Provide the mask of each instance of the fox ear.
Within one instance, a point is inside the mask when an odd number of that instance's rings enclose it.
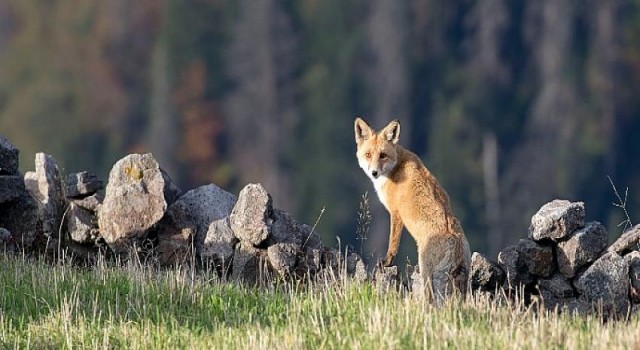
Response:
[[[391,142],[396,145],[399,140],[400,128],[400,124],[398,120],[392,120],[381,132],[381,133],[387,141]]]
[[[357,117],[355,120],[354,126],[355,136],[356,143],[358,144],[366,140],[371,137],[374,133],[373,129],[361,118]]]

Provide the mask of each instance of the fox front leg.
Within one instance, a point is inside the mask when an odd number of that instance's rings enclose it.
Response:
[[[400,241],[403,225],[402,221],[399,214],[395,212],[390,213],[390,233],[389,244],[386,256],[382,266],[386,267],[391,265],[397,253]]]

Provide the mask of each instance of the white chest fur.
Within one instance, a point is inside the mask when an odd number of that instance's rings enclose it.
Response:
[[[388,209],[386,192],[382,189],[389,180],[386,176],[381,176],[377,178],[373,180],[372,180],[377,194],[379,199],[384,206]]]

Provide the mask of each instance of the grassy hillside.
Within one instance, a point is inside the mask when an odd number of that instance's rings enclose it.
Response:
[[[64,265],[53,266],[40,262],[3,255],[0,259],[0,307],[0,343],[2,348],[129,348],[133,349],[174,348],[270,348],[314,349],[347,348],[377,349],[400,348],[475,348],[502,349],[525,348],[534,349],[557,348],[640,348],[640,321],[637,315],[629,321],[603,323],[595,317],[581,318],[542,312],[513,305],[500,305],[481,299],[452,302],[440,308],[427,307],[419,301],[395,292],[381,294],[371,283],[358,283],[340,278],[330,279],[304,287],[283,284],[265,289],[257,289],[231,284],[223,284],[206,276],[193,274],[190,270],[158,270],[133,264],[119,267],[101,261],[95,268],[85,269]]]

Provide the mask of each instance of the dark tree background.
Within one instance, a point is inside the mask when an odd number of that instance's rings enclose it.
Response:
[[[629,186],[628,208],[632,220],[640,220],[640,97],[640,0],[583,1],[563,0],[514,1],[384,0],[236,0],[116,0],[99,2],[90,0],[0,0],[0,133],[19,145],[23,170],[32,167],[34,153],[42,150],[56,157],[66,173],[88,169],[106,178],[111,164],[129,152],[152,152],[184,190],[212,182],[236,193],[246,182],[261,182],[272,193],[276,206],[292,211],[300,220],[313,224],[324,209],[318,225],[326,244],[361,244],[354,239],[358,204],[365,189],[370,192],[373,222],[365,248],[368,255],[381,254],[386,248],[388,218],[356,163],[352,128],[355,115],[362,115],[378,129],[391,119],[402,120],[401,143],[417,152],[445,186],[475,250],[491,253],[527,234],[528,219],[544,203],[555,198],[586,201],[588,218],[606,222],[612,235],[620,235],[623,212],[611,204],[615,199],[607,174],[622,192]],[[404,252],[415,257],[409,236],[403,240]]]

